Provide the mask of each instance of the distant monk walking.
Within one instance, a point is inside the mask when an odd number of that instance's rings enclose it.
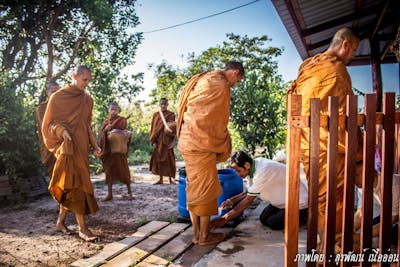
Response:
[[[161,98],[160,103],[160,111],[153,114],[149,139],[153,149],[150,164],[150,171],[154,174],[159,175],[159,181],[155,184],[163,184],[163,176],[169,177],[170,184],[174,183],[173,179],[175,178],[176,172],[176,164],[174,152],[173,150],[176,132],[175,114],[167,109],[168,107],[168,100],[165,98]]]
[[[60,89],[60,87],[57,83],[53,82],[49,82],[46,84],[45,91],[46,97],[44,101],[40,102],[37,108],[36,113],[36,119],[38,135],[39,145],[39,149],[41,157],[41,161],[46,168],[50,177],[51,177],[53,169],[56,159],[52,153],[45,146],[42,134],[42,130],[41,130],[43,119],[46,109],[50,95]]]
[[[56,161],[49,186],[49,190],[54,199],[59,203],[60,209],[59,215],[56,226],[56,230],[65,233],[72,232],[65,225],[65,219],[68,210],[74,212],[79,228],[79,236],[86,241],[95,241],[97,238],[88,228],[85,221],[85,215],[94,213],[98,210],[98,206],[94,194],[93,186],[90,179],[89,166],[89,150],[91,145],[93,148],[93,152],[96,156],[100,156],[101,150],[97,145],[90,125],[91,121],[93,104],[93,99],[85,90],[91,79],[91,71],[85,66],[79,66],[73,74],[73,83],[62,88],[51,96],[45,113],[42,128],[43,137],[47,148],[55,155]]]
[[[101,157],[103,165],[103,169],[106,175],[106,182],[108,185],[108,194],[103,201],[108,201],[113,198],[112,189],[113,181],[119,181],[127,185],[128,195],[128,199],[132,199],[131,184],[131,177],[127,159],[128,155],[128,150],[129,142],[126,143],[126,153],[112,153],[107,137],[108,133],[113,130],[126,130],[127,126],[127,122],[126,118],[118,115],[120,109],[118,103],[114,102],[111,102],[108,108],[109,114],[109,118],[104,121],[101,127],[101,137],[100,144],[102,151]]]

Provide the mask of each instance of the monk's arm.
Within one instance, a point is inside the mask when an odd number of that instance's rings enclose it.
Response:
[[[100,148],[97,143],[95,138],[91,127],[88,127],[89,135],[89,141],[94,150],[96,151],[100,150]]]
[[[50,133],[57,137],[57,138],[62,139],[63,139],[63,137],[64,131],[68,130],[63,125],[55,123],[51,123],[49,126]]]

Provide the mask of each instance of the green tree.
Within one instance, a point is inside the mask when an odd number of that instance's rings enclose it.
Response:
[[[157,79],[157,84],[156,88],[152,89],[150,96],[152,100],[152,104],[159,106],[159,100],[164,97],[169,100],[169,108],[175,111],[177,110],[175,109],[178,99],[178,94],[186,82],[187,78],[184,74],[183,70],[176,68],[164,61],[156,66],[150,64],[150,69],[154,70],[154,75]]]
[[[135,0],[92,0],[72,1],[20,0],[18,1],[2,1],[0,5],[0,50],[2,57],[0,64],[0,72],[8,74],[0,76],[1,84],[8,84],[8,89],[2,92],[10,101],[4,103],[4,110],[14,110],[6,117],[2,118],[5,127],[12,127],[13,121],[18,120],[24,122],[34,118],[34,107],[39,101],[39,96],[43,95],[43,85],[48,81],[57,81],[62,85],[70,81],[70,71],[79,64],[87,64],[92,70],[92,82],[89,89],[95,100],[94,123],[99,124],[107,115],[107,102],[123,97],[129,100],[144,88],[140,86],[143,74],[128,74],[127,67],[133,64],[137,47],[142,38],[142,34],[133,30],[139,22],[135,12]],[[35,131],[35,126],[22,128],[18,134],[28,136]],[[36,140],[32,139],[29,143],[24,143],[29,147],[36,147]],[[38,159],[38,152],[31,150],[27,152]],[[14,135],[10,141],[14,143],[21,141]],[[5,131],[0,131],[0,135],[7,134],[14,129],[9,129]],[[0,153],[5,152],[5,148],[1,145]],[[1,141],[11,137],[0,136]],[[14,172],[20,172],[17,166]],[[10,160],[7,169],[12,165]],[[7,82],[12,80],[12,86]]]
[[[15,85],[13,81],[7,78],[9,74],[5,72],[0,74],[0,162],[0,175],[8,174],[11,178],[33,176],[43,170],[38,155],[36,129],[34,113],[31,105],[28,105],[22,96],[15,93]]]
[[[245,144],[243,148],[255,155],[256,149],[261,148],[259,153],[270,158],[278,147],[285,142],[286,131],[285,127],[286,119],[285,97],[286,87],[277,71],[277,63],[276,58],[281,55],[283,49],[266,45],[270,40],[267,36],[255,37],[242,36],[231,33],[227,35],[228,40],[221,45],[207,49],[199,55],[192,53],[187,56],[188,67],[182,70],[173,67],[164,62],[156,68],[158,74],[163,74],[158,79],[157,87],[153,92],[166,95],[174,95],[177,100],[179,96],[179,90],[188,79],[195,74],[206,71],[223,68],[225,62],[233,60],[242,62],[245,68],[246,76],[244,81],[238,84],[232,89],[231,110],[231,129],[238,133],[241,140],[233,140],[237,144]],[[184,79],[177,79],[177,77],[184,77]]]

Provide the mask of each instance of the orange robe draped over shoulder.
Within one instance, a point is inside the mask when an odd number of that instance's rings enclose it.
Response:
[[[118,116],[112,119],[108,119],[104,121],[101,127],[101,136],[100,145],[102,150],[102,154],[101,159],[102,159],[103,169],[106,175],[106,182],[108,183],[117,180],[125,184],[131,184],[131,177],[127,159],[129,148],[126,154],[119,153],[111,154],[110,146],[107,139],[107,133],[110,131],[106,131],[105,128],[108,125],[112,125],[110,130],[114,129],[125,130],[127,127],[127,121],[125,117]],[[126,145],[129,146],[129,143]]]
[[[217,198],[223,192],[218,177],[216,163],[225,161],[229,158],[231,151],[231,141],[227,127],[230,113],[230,86],[222,71],[213,71],[196,75],[189,80],[182,91],[179,101],[179,113],[177,125],[177,129],[179,138],[178,148],[184,158],[187,178],[186,197],[187,195],[187,207],[189,211],[199,216],[208,216],[218,213],[218,205]]]
[[[56,200],[66,208],[78,214],[89,214],[98,211],[98,206],[94,196],[94,190],[90,179],[89,166],[89,153],[90,145],[95,146],[95,140],[90,126],[93,104],[93,100],[89,94],[73,85],[69,85],[51,95],[44,117],[42,127],[42,133],[46,147],[56,156],[56,161],[49,186],[49,191]],[[65,129],[68,131],[71,137],[71,141],[64,141],[62,135]]]
[[[39,150],[41,158],[41,160],[43,164],[46,168],[49,174],[49,177],[51,177],[56,159],[52,153],[46,147],[43,139],[41,127],[42,127],[43,119],[46,109],[48,102],[48,100],[41,102],[38,106],[36,110],[36,118],[39,146]]]
[[[346,95],[354,95],[352,89],[350,77],[344,64],[340,59],[325,52],[305,60],[300,67],[298,77],[292,84],[292,89],[288,92],[302,95],[302,115],[310,115],[310,98],[319,98],[321,102],[321,114],[328,115],[328,96],[339,96],[339,114],[342,115],[346,113]],[[318,206],[320,227],[323,225],[326,206],[327,182],[327,149],[328,129],[325,127],[320,129],[320,164],[318,196],[319,200]],[[336,230],[339,231],[341,227],[341,223],[343,203],[345,150],[345,128],[339,128],[338,137],[337,179],[337,203],[336,207],[337,215]],[[307,177],[309,180],[309,138],[310,130],[307,128],[302,130],[301,143],[302,160]]]
[[[149,136],[149,140],[151,144],[157,143],[157,147],[153,149],[149,168],[152,173],[158,175],[171,177],[175,177],[176,173],[176,162],[174,153],[173,148],[170,148],[173,144],[175,140],[175,136],[176,132],[169,134],[166,133],[165,127],[160,115],[157,111],[153,116],[151,126],[151,130]],[[167,110],[162,113],[167,123],[175,121],[175,114],[172,112]]]

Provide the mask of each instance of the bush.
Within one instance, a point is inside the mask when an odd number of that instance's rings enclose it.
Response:
[[[147,163],[151,162],[150,161],[152,149],[148,139],[148,133],[147,133],[140,131],[133,131],[132,133],[130,147],[130,152],[128,158],[128,164],[133,165]]]
[[[0,78],[0,130],[0,175],[8,175],[11,177],[30,177],[42,174],[44,170],[40,160],[38,149],[38,140],[36,132],[35,107],[28,104],[24,104],[23,98],[16,93],[15,88],[5,72]]]

